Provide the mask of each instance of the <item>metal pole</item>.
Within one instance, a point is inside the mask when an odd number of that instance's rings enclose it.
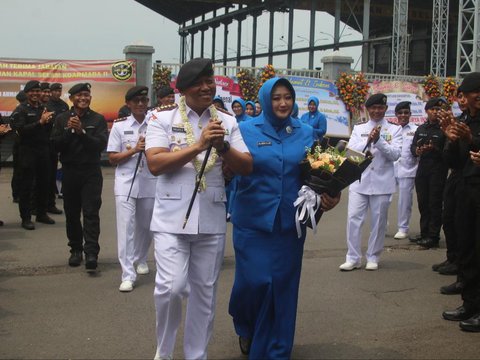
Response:
[[[308,68],[311,70],[315,69],[314,68],[314,53],[313,48],[315,44],[315,31],[316,9],[316,2],[317,1],[313,0],[311,1],[310,20],[310,26],[309,47],[310,45],[309,54],[309,63]]]
[[[291,0],[289,6],[289,14],[288,35],[288,44],[287,65],[287,69],[291,69],[292,67],[292,51],[291,53],[293,42],[293,31],[294,13],[295,1]]]
[[[204,42],[205,38],[204,33],[206,31],[202,30],[201,31],[201,42],[200,57],[204,58]],[[205,20],[205,14],[203,14],[202,17],[202,22],[206,21]]]
[[[363,13],[363,25],[362,30],[363,40],[365,41],[369,40],[369,36],[370,14],[370,0],[364,0]],[[369,54],[370,44],[367,42],[365,42],[362,47],[362,72],[368,72],[369,58]]]
[[[268,62],[269,64],[273,64],[273,46],[274,26],[274,12],[273,7],[270,11],[269,28],[269,41],[268,54],[269,52],[268,58]]]
[[[256,54],[257,34],[257,16],[255,15],[253,15],[253,25],[252,44],[252,55],[251,66],[254,67],[255,67],[256,63]]]
[[[241,44],[242,26],[242,20],[240,17],[238,20],[237,39],[237,59],[236,64],[238,68],[240,65],[241,48]],[[240,9],[242,6],[243,5],[240,5]]]
[[[191,35],[191,46],[190,59],[193,59],[194,57],[194,32],[192,32]],[[196,20],[192,19],[192,25],[196,22],[194,21]]]
[[[215,50],[216,34],[216,27],[212,27],[212,46],[211,55],[212,61],[215,61],[215,54],[216,48]],[[216,15],[216,10],[214,10],[213,12],[213,16],[215,19]]]
[[[227,62],[228,43],[228,24],[227,21],[224,25],[224,38],[223,61],[223,65],[226,66]],[[226,15],[229,11],[228,7],[225,7],[225,13]],[[226,73],[226,70],[225,71]],[[225,73],[224,74],[225,76]]]
[[[335,15],[334,34],[334,43],[336,46],[334,47],[334,51],[339,49],[338,46],[339,41],[340,37],[340,26],[341,6],[341,0],[335,0]]]

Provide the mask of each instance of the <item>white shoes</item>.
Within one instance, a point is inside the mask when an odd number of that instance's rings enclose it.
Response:
[[[147,264],[148,263],[141,263],[137,265],[136,269],[136,273],[140,275],[144,275],[149,273],[149,268]]]
[[[361,267],[361,264],[359,263],[355,263],[348,261],[347,261],[338,267],[342,271],[351,271],[355,269],[357,269]]]
[[[171,356],[161,356],[159,350],[157,349],[154,359],[155,360],[171,360],[174,358]]]
[[[408,234],[399,230],[394,236],[394,239],[400,240],[408,238]]]
[[[129,280],[124,280],[126,281],[122,281],[121,285],[120,283],[119,291],[124,292],[130,292],[132,291],[134,286],[134,282]]]
[[[367,262],[366,267],[365,265],[365,270],[372,271],[374,271],[378,270],[378,263],[374,262]]]

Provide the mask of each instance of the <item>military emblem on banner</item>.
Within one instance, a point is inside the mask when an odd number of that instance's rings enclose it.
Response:
[[[112,66],[112,74],[114,78],[121,81],[125,81],[131,78],[131,77],[133,73],[133,65],[132,61],[131,61],[123,60],[125,61],[121,61],[115,62]]]

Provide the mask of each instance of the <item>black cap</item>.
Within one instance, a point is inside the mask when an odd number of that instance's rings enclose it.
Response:
[[[395,108],[395,113],[396,113],[401,110],[403,110],[405,109],[410,111],[411,110],[410,108],[411,102],[409,101],[403,101],[399,103],[398,103]]]
[[[69,94],[72,95],[74,95],[82,91],[86,91],[90,92],[91,86],[89,83],[80,83],[75,85],[69,90]]]
[[[174,94],[174,89],[173,89],[169,86],[160,86],[156,91],[156,96],[159,98],[163,98],[169,95]]]
[[[127,92],[125,96],[125,101],[128,101],[132,99],[136,96],[144,96],[148,95],[148,87],[144,86],[137,86],[130,88]]]
[[[50,90],[62,90],[62,84],[60,83],[54,83],[50,85]]]
[[[387,105],[387,97],[386,95],[382,93],[377,93],[379,94],[375,94],[369,97],[365,104],[365,108],[366,106],[367,108],[374,105]]]
[[[199,77],[204,76],[213,76],[214,73],[213,68],[213,64],[211,59],[201,58],[195,58],[184,64],[179,71],[176,82],[176,86],[178,90],[182,91],[186,89],[192,85]]]
[[[47,82],[43,82],[39,85],[41,85],[41,90],[50,90],[50,84]]]
[[[433,98],[430,98],[432,99],[428,100],[425,106],[425,110],[428,110],[436,106],[441,106],[447,103],[445,99],[441,97],[437,97]]]
[[[16,100],[20,103],[22,103],[27,100],[27,97],[24,91],[25,90],[21,90],[21,92],[20,90],[16,96]]]
[[[41,89],[41,86],[39,81],[35,80],[29,80],[25,85],[23,91],[26,93],[32,90],[33,89]]]
[[[472,92],[478,90],[480,90],[480,72],[473,72],[466,75],[458,89],[458,91],[465,93]]]

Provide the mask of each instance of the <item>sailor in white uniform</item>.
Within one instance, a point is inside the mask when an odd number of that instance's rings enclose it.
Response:
[[[212,333],[217,282],[223,258],[226,227],[225,191],[222,164],[229,167],[235,174],[248,175],[253,167],[253,161],[243,140],[235,118],[216,110],[212,103],[216,88],[211,60],[198,58],[183,65],[178,74],[176,87],[183,95],[177,105],[172,105],[172,110],[159,111],[150,119],[146,139],[146,153],[149,169],[158,177],[154,210],[151,226],[154,236],[155,255],[157,271],[154,295],[156,310],[157,351],[155,359],[167,359],[172,357],[177,333],[182,314],[182,299],[188,296],[184,333],[184,358],[189,359],[205,359],[207,355],[207,346]],[[185,216],[195,185],[195,181],[209,145],[213,146],[188,222],[184,225]]]
[[[380,255],[383,249],[388,210],[391,200],[391,196],[395,191],[394,162],[400,157],[402,141],[402,134],[401,127],[390,123],[383,118],[387,109],[387,97],[383,94],[375,94],[370,97],[365,104],[370,120],[366,122],[355,126],[348,144],[349,148],[358,151],[364,151],[366,145],[373,156],[372,162],[362,175],[361,180],[354,183],[350,186],[349,191],[347,228],[347,240],[348,250],[345,263],[339,266],[341,271],[349,271],[361,267],[362,254],[361,245],[361,231],[368,209],[370,209],[371,215],[370,233],[366,255],[367,262],[365,270],[377,270]]]
[[[122,268],[122,280],[119,290],[123,292],[132,291],[138,274],[147,274],[149,270],[147,263],[148,252],[153,236],[150,230],[150,225],[155,197],[156,177],[151,174],[147,166],[144,154],[147,125],[145,114],[148,104],[148,88],[144,86],[136,86],[128,90],[125,97],[126,104],[131,112],[130,116],[116,120],[110,132],[107,150],[111,164],[116,166],[114,193],[115,193],[116,205],[118,254],[120,264]]]
[[[415,180],[418,164],[418,158],[413,156],[410,149],[415,132],[418,126],[409,122],[411,116],[410,101],[402,101],[395,106],[395,114],[398,120],[398,125],[402,126],[402,149],[400,158],[394,164],[394,171],[396,180],[398,187],[398,200],[397,220],[398,231],[393,237],[398,240],[408,238],[409,224],[412,210],[413,194]]]

